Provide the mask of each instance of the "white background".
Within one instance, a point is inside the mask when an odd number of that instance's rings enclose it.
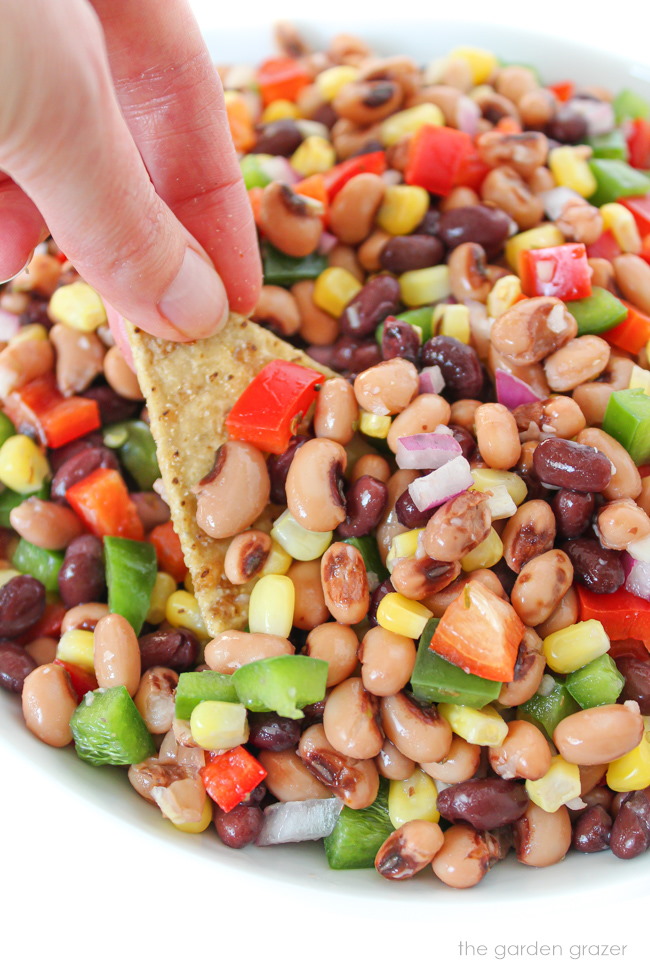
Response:
[[[381,967],[381,971],[419,972],[516,970],[614,970],[622,964],[613,959],[582,961],[538,959],[495,961],[482,956],[468,962],[458,958],[457,944],[460,939],[491,946],[499,942],[620,943],[628,943],[626,967],[647,971],[650,897],[634,901],[620,896],[585,909],[578,898],[570,909],[522,905],[507,913],[485,907],[478,913],[463,907],[463,896],[452,893],[446,911],[424,904],[414,917],[372,917],[372,905],[363,904],[358,911],[332,897],[301,896],[290,888],[257,885],[184,856],[139,832],[121,828],[109,813],[77,801],[68,790],[38,776],[4,745],[0,737],[0,969],[20,975],[58,971],[125,974],[134,971],[199,975],[264,972],[359,972]],[[648,10],[627,0],[593,4],[553,0],[521,0],[517,3],[469,0],[440,9],[430,0],[425,10],[413,0],[389,3],[329,0],[314,15],[331,19],[345,29],[345,11],[360,19],[444,17],[483,20],[559,33],[648,61]],[[292,17],[309,18],[311,5],[284,0],[273,5],[253,0],[228,5],[210,0],[194,0],[193,7],[208,26]]]

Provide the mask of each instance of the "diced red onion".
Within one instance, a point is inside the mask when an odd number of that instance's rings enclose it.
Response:
[[[575,811],[579,811],[584,809],[587,807],[587,803],[579,797],[576,797],[567,801],[563,804],[569,809]]]
[[[453,436],[427,432],[425,433],[399,437],[396,455],[396,461],[399,468],[413,470],[431,469],[436,470],[463,452],[459,443]]]
[[[650,600],[650,562],[640,561],[637,560],[627,553],[623,553],[622,560],[623,567],[626,575],[625,587],[627,591],[646,600]]]
[[[627,551],[631,557],[637,561],[650,563],[650,535],[647,536],[629,543],[627,547]]]
[[[256,846],[261,846],[317,840],[330,835],[338,819],[343,803],[337,798],[281,802],[267,806],[264,811],[265,820],[256,842]]]
[[[20,319],[18,315],[8,312],[0,307],[0,341],[7,342],[11,340],[18,332],[20,327]]]
[[[456,127],[460,130],[465,132],[473,137],[477,134],[478,124],[481,113],[479,106],[469,97],[462,95],[457,102],[456,117]]]
[[[320,255],[328,255],[336,245],[338,242],[337,238],[325,230],[321,235],[317,250]]]
[[[540,401],[540,397],[536,394],[532,387],[522,380],[504,370],[499,369],[495,370],[495,380],[497,399],[499,403],[512,410],[521,405]]]
[[[389,186],[397,185],[403,182],[403,174],[397,170],[393,169],[387,169],[381,174],[381,178],[384,183]]]
[[[615,120],[614,111],[611,103],[602,101],[582,98],[575,98],[567,102],[565,107],[573,113],[582,116],[587,124],[587,134],[589,138],[610,133],[615,127]]]
[[[461,493],[473,485],[470,466],[468,462],[461,454],[431,473],[413,481],[409,487],[409,492],[414,503],[419,511],[425,511],[440,505]]]
[[[577,192],[567,187],[559,186],[541,193],[540,197],[543,203],[545,214],[551,220],[556,221],[561,215],[567,202],[572,199],[582,199]]]
[[[261,167],[264,173],[274,181],[280,182],[290,186],[299,181],[301,177],[293,168],[285,157],[279,156],[275,156],[264,160]]]
[[[441,368],[437,365],[433,365],[422,369],[419,376],[419,393],[424,394],[429,394],[433,393],[438,394],[444,389],[445,383]]]

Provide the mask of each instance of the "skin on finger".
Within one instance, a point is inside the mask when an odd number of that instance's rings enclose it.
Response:
[[[159,195],[205,249],[224,281],[231,308],[244,314],[251,312],[257,302],[261,281],[261,267],[253,217],[230,136],[220,81],[186,0],[126,0],[116,5],[113,0],[92,0],[103,24],[111,69],[121,108]]]
[[[212,334],[226,323],[228,310],[225,288],[204,251],[158,196],[119,109],[112,84],[100,24],[85,0],[32,0],[27,6],[15,0],[3,0],[3,37],[9,36],[9,42],[0,41],[0,90],[11,89],[11,94],[0,102],[0,165],[36,204],[56,240],[83,277],[128,319],[159,337],[187,341]],[[36,18],[40,30],[32,29]]]
[[[48,234],[42,216],[28,197],[8,176],[0,173],[0,282],[5,282],[21,272],[27,264],[34,249]]]
[[[133,356],[126,332],[125,321],[124,319],[115,308],[105,301],[104,303],[107,315],[108,323],[114,340],[121,352],[130,368],[135,372],[135,366],[133,360]]]

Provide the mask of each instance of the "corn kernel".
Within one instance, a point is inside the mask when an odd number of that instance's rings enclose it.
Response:
[[[597,188],[597,181],[588,164],[584,146],[561,146],[552,149],[549,154],[548,164],[558,186],[563,186],[573,190],[586,199],[593,195]]]
[[[14,578],[23,574],[15,569],[7,568],[2,568],[0,571],[0,587],[4,586],[8,582],[13,578]]]
[[[246,708],[243,704],[221,701],[207,700],[199,703],[193,708],[190,719],[190,726],[192,737],[199,747],[210,750],[229,749],[245,743],[248,739],[249,733]]]
[[[527,487],[525,481],[518,475],[512,472],[486,468],[478,468],[471,471],[475,490],[483,492],[493,491],[497,487],[503,485],[517,507],[525,500],[527,493]]]
[[[398,279],[402,300],[408,307],[420,307],[442,301],[449,296],[451,292],[448,266],[443,264],[427,268],[404,272]]]
[[[288,509],[277,518],[271,530],[270,535],[283,549],[290,557],[299,561],[311,561],[322,556],[331,543],[333,532],[315,532],[307,530],[295,520]]]
[[[318,92],[325,101],[330,102],[337,96],[343,87],[357,80],[360,74],[359,69],[349,65],[339,65],[320,72],[315,79],[315,85]]]
[[[173,627],[185,627],[195,634],[200,640],[207,640],[211,638],[208,632],[195,596],[183,590],[178,590],[169,596],[166,605],[166,620]]]
[[[613,202],[600,206],[600,213],[603,220],[603,228],[610,231],[623,252],[636,254],[640,253],[642,246],[640,234],[634,217],[630,210],[621,204]]]
[[[423,103],[390,116],[381,124],[380,139],[383,144],[388,147],[395,145],[405,138],[418,132],[424,125],[437,126],[444,125],[444,115],[438,106],[430,103]]]
[[[313,299],[314,303],[320,308],[336,318],[340,317],[346,306],[358,293],[362,287],[361,283],[346,269],[339,267],[328,267],[316,279],[314,284]]]
[[[525,787],[529,797],[533,803],[545,811],[551,813],[555,812],[567,802],[580,796],[581,792],[580,770],[578,766],[568,762],[558,754],[552,758],[550,767],[547,773],[537,780],[525,780]]]
[[[378,439],[386,439],[390,429],[392,421],[391,417],[375,414],[364,410],[360,410],[359,417],[359,429],[364,435]]]
[[[437,788],[432,778],[420,769],[416,769],[409,777],[401,781],[391,781],[389,785],[388,800],[388,815],[393,826],[397,829],[405,823],[415,820],[423,820],[438,823],[440,816],[437,806]]]
[[[470,319],[469,308],[462,304],[447,305],[439,304],[433,311],[433,327],[437,330],[438,334],[454,338],[466,344],[470,344]]]
[[[417,550],[423,529],[414,529],[395,536],[392,541],[387,557],[386,564],[390,573],[394,565],[397,560],[414,556]]]
[[[379,625],[392,632],[417,640],[421,635],[429,619],[433,618],[433,613],[420,603],[407,598],[396,592],[392,592],[384,596],[377,607],[377,621]]]
[[[451,58],[460,58],[468,63],[472,74],[472,78],[474,85],[484,84],[498,68],[498,61],[495,55],[491,52],[487,50],[479,48],[461,46],[453,50],[450,55]]]
[[[508,726],[493,706],[487,705],[479,710],[465,705],[445,703],[440,703],[437,707],[454,732],[469,743],[496,747],[502,744],[508,732]]]
[[[290,160],[291,166],[303,177],[325,172],[333,166],[336,160],[335,150],[331,142],[317,135],[313,135],[306,138],[294,152]]]
[[[487,569],[499,562],[503,554],[503,544],[499,535],[493,526],[488,536],[464,557],[461,560],[461,566],[464,572],[470,572],[479,569]]]
[[[48,333],[44,326],[37,324],[28,324],[20,329],[9,341],[9,345],[15,345],[23,341],[48,340]]]
[[[49,464],[43,452],[32,439],[25,435],[19,434],[9,437],[0,448],[0,481],[12,490],[20,494],[27,494],[39,491],[50,474]]]
[[[271,547],[269,553],[262,569],[259,574],[261,576],[272,575],[285,575],[288,571],[293,561],[293,559],[275,539],[271,539]]]
[[[539,226],[515,235],[506,242],[504,250],[506,260],[509,266],[518,274],[520,273],[519,263],[522,252],[526,250],[531,250],[561,245],[565,242],[564,236],[554,224],[546,223]]]
[[[641,388],[645,393],[650,395],[650,371],[642,368],[635,363],[633,366],[628,387],[630,389]]]
[[[650,741],[645,733],[639,745],[626,754],[610,763],[606,775],[606,781],[609,788],[616,792],[626,792],[646,789],[650,784]]]
[[[285,119],[296,119],[300,117],[300,111],[298,107],[295,103],[285,99],[279,99],[269,103],[264,110],[261,117],[261,122],[264,124]]]
[[[173,577],[167,573],[163,572],[158,572],[155,580],[150,599],[149,608],[146,617],[146,622],[156,625],[162,623],[166,617],[166,606],[168,598],[177,590],[177,584]]]
[[[56,657],[61,660],[78,666],[94,674],[94,632],[80,629],[71,629],[62,634],[58,643]]]
[[[430,204],[429,195],[421,186],[395,185],[386,187],[383,200],[376,217],[376,224],[387,233],[394,236],[410,234],[418,225],[424,217]]]
[[[175,828],[182,832],[192,834],[198,834],[204,831],[211,825],[213,812],[212,803],[206,794],[201,819],[197,822],[175,822],[170,819]]]
[[[496,318],[513,306],[523,295],[520,279],[515,275],[509,274],[497,280],[488,294],[487,303],[487,312],[489,317]]]
[[[194,586],[192,580],[191,573],[188,571],[183,581],[183,588],[188,592],[193,595],[195,594]]]
[[[71,284],[62,286],[55,291],[48,305],[48,314],[53,321],[62,323],[73,329],[83,332],[92,332],[107,322],[106,313],[103,303],[97,292],[84,282],[78,281]]]
[[[256,582],[250,596],[248,615],[249,629],[250,633],[265,633],[287,638],[290,634],[293,624],[295,601],[295,591],[293,582],[288,576],[277,574],[268,574]]]
[[[567,674],[577,670],[606,653],[610,647],[610,641],[601,622],[594,620],[587,620],[562,628],[544,639],[542,647],[548,666],[557,673]]]

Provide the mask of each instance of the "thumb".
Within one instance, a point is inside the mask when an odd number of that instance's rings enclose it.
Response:
[[[101,28],[91,8],[82,0],[60,0],[56,5],[39,0],[39,31],[24,30],[25,8],[32,24],[35,4],[19,4],[9,0],[9,33],[14,25],[23,45],[4,44],[8,58],[0,58],[0,86],[7,72],[12,78],[12,96],[0,109],[0,165],[36,204],[56,241],[80,272],[122,315],[144,329],[167,340],[186,341],[210,335],[224,325],[229,311],[225,289],[207,255],[156,193],[117,104],[110,77]],[[21,62],[36,66],[37,78],[11,65],[11,49],[20,52]]]

